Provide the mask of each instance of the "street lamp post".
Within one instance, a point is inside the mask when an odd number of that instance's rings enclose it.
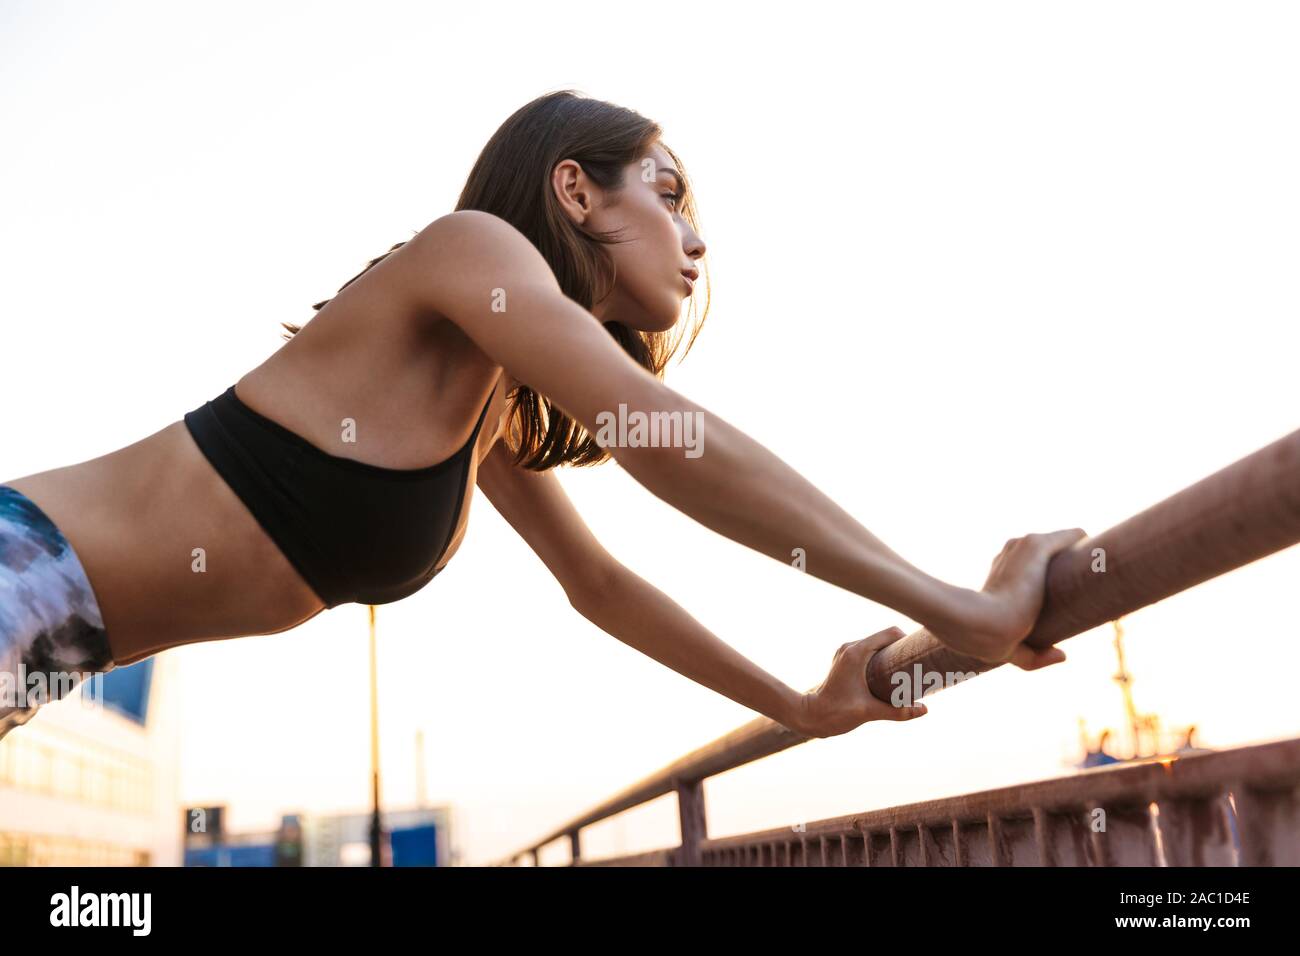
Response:
[[[382,853],[383,835],[380,806],[379,742],[378,729],[377,682],[377,660],[375,614],[375,607],[369,604],[370,715],[371,741],[372,811],[370,831],[371,867],[378,867],[383,865]]]

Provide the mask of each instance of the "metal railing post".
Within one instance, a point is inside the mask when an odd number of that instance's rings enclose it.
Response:
[[[701,866],[700,844],[707,836],[707,826],[702,779],[676,779],[675,786],[678,802],[681,836],[681,843],[678,856],[678,865],[687,866]]]

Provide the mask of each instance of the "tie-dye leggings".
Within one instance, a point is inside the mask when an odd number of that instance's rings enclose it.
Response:
[[[49,517],[18,490],[0,484],[0,736],[30,720],[42,704],[62,698],[93,673],[111,671],[114,666],[97,600],[80,561],[70,544]]]

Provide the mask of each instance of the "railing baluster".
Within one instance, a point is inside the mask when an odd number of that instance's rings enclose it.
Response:
[[[859,829],[855,829],[854,833],[845,835],[844,840],[845,866],[854,867],[868,866],[865,838],[865,834]]]
[[[996,828],[999,835],[998,839],[1000,866],[1038,866],[1042,864],[1035,833],[1034,817],[1022,815],[1023,811],[1012,814],[997,815]]]
[[[1001,822],[995,814],[988,812],[987,817],[988,842],[991,865],[997,867],[1008,865],[1008,854],[1003,845],[1003,838]]]
[[[1159,866],[1153,821],[1148,803],[1144,802],[1139,804],[1104,806],[1104,830],[1092,830],[1090,862],[1096,866]]]
[[[1166,866],[1236,866],[1236,852],[1233,845],[1226,791],[1201,797],[1167,798],[1158,801],[1156,819]]]
[[[869,866],[878,867],[894,867],[892,839],[887,831],[871,831],[868,836]]]
[[[963,865],[985,867],[995,865],[990,838],[989,826],[987,819],[981,820],[964,820],[959,822],[958,827],[962,850]]]
[[[1035,823],[1041,866],[1089,866],[1089,846],[1091,839],[1085,808],[1081,806],[1073,811],[1061,812],[1034,807]]]
[[[1241,845],[1240,866],[1300,866],[1300,786],[1281,789],[1258,789],[1248,786],[1241,786],[1233,789],[1236,823]]]
[[[951,824],[934,827],[922,824],[918,829],[921,853],[921,865],[929,867],[951,867],[957,865]]]

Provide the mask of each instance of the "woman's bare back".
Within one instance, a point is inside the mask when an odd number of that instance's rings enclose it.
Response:
[[[166,648],[185,643],[283,631],[306,621],[325,607],[198,448],[183,421],[178,420],[142,440],[98,458],[5,482],[34,501],[60,528],[80,558],[98,600],[116,664],[128,664]],[[501,371],[450,322],[418,313],[406,304],[384,261],[360,277],[329,302],[291,341],[235,383],[238,397],[257,412],[281,424],[327,453],[387,468],[419,468],[447,458],[465,441],[484,395]],[[497,388],[472,456],[459,523],[441,564],[454,556],[467,524],[478,465],[497,438],[507,390]],[[343,419],[356,423],[345,442]]]

